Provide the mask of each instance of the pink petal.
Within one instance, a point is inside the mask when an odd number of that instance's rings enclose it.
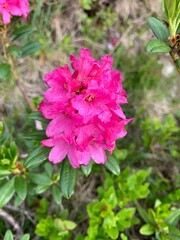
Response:
[[[103,147],[98,147],[97,145],[93,144],[91,145],[89,145],[90,153],[91,156],[94,161],[98,164],[104,164],[106,161],[107,160],[106,155],[104,149],[101,148]]]
[[[67,154],[68,150],[68,146],[66,142],[64,141],[63,143],[63,141],[57,145],[55,147],[54,146],[50,152],[49,157],[49,161],[55,164],[60,162],[64,159]]]

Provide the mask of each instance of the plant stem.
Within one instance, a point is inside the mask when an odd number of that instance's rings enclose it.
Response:
[[[170,55],[174,63],[179,74],[180,76],[180,41],[177,41],[175,45],[171,48]]]

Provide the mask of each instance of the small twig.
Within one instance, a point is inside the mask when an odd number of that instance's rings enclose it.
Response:
[[[12,225],[15,230],[16,231],[18,236],[20,236],[24,233],[23,232],[20,226],[14,218],[8,213],[2,209],[0,209],[0,217],[1,217],[11,225]]]

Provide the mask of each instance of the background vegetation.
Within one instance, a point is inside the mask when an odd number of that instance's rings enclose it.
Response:
[[[176,240],[180,239],[180,174],[180,151],[180,101],[179,92],[180,82],[176,71],[168,55],[151,55],[146,53],[145,46],[153,35],[149,28],[147,21],[148,16],[163,16],[163,8],[162,1],[118,0],[74,0],[51,1],[45,0],[31,0],[31,12],[26,23],[14,17],[8,32],[12,48],[7,49],[13,57],[18,73],[18,81],[4,63],[3,49],[0,48],[2,62],[0,68],[0,115],[4,128],[0,124],[0,193],[6,192],[10,199],[0,196],[0,230],[0,239],[18,239],[24,240],[29,239],[29,235],[22,235],[29,232],[32,239],[64,240],[68,239],[103,240],[107,239],[138,240]],[[37,115],[30,114],[32,110],[36,110],[46,88],[43,82],[43,74],[57,67],[69,62],[69,54],[74,53],[78,55],[81,47],[91,48],[94,57],[100,58],[105,53],[111,54],[114,59],[114,69],[120,70],[123,76],[123,85],[127,92],[129,104],[123,107],[127,117],[134,117],[133,122],[127,126],[128,134],[124,139],[118,141],[112,158],[117,160],[121,170],[111,167],[111,172],[103,166],[93,165],[89,176],[90,168],[78,172],[74,193],[70,199],[63,198],[59,184],[59,168],[45,161],[37,166],[25,158],[28,153],[40,145],[39,141],[43,136],[40,123],[36,121]],[[17,164],[23,164],[28,168],[20,174],[13,169],[22,169]],[[6,172],[1,171],[6,166]]]

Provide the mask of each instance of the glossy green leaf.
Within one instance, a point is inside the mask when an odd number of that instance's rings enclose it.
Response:
[[[14,238],[13,239],[13,235],[11,231],[12,230],[7,230],[4,237],[4,240],[13,240]]]
[[[69,163],[68,159],[64,159],[66,160],[63,160],[61,168],[60,181],[60,185],[62,194],[65,198],[69,199],[72,195],[74,193],[74,189],[76,181],[77,170],[73,168],[72,167]]]
[[[23,36],[30,34],[36,30],[31,27],[33,26],[28,25],[24,25],[26,26],[23,26],[14,30],[12,34],[12,35],[16,36],[12,39],[15,40],[16,40],[22,37]]]
[[[120,173],[120,169],[119,165],[116,161],[112,156],[109,156],[106,163],[105,164],[106,168],[114,174],[117,175],[121,174]]]
[[[60,190],[58,186],[54,185],[52,188],[52,194],[53,198],[57,205],[58,204],[59,205],[60,204],[62,200],[62,196]]]
[[[146,236],[152,235],[155,231],[154,227],[153,226],[149,224],[147,224],[143,225],[140,229],[140,233],[143,235],[147,235]]]
[[[13,196],[15,191],[14,186],[14,178],[10,180],[6,183],[0,187],[0,208],[1,208],[8,203]]]
[[[169,53],[171,49],[171,48],[167,46],[164,42],[162,42],[158,39],[152,39],[154,40],[150,40],[147,45],[146,47],[146,51],[150,53]]]
[[[9,75],[11,74],[11,68],[9,64],[2,63],[1,65],[0,63],[0,79],[9,79]]]
[[[92,167],[92,160],[88,165],[84,166],[86,165],[81,165],[81,168],[86,177],[91,173]]]
[[[22,53],[21,56],[24,57],[30,55],[34,53],[40,49],[41,45],[39,42],[33,42],[29,43],[23,47],[21,49]]]
[[[150,26],[155,35],[160,41],[164,42],[165,39],[169,37],[169,32],[166,26],[159,20],[153,17],[149,17],[148,20]]]
[[[27,192],[27,183],[23,176],[19,175],[18,174],[15,178],[15,180],[14,184],[15,190],[20,199],[24,200],[26,198]]]
[[[18,240],[29,240],[30,238],[30,234],[25,234]]]
[[[47,148],[39,146],[39,147],[35,149],[35,150],[31,152],[25,160],[24,163],[24,167],[26,168],[35,167],[39,165],[43,162],[47,160],[50,150],[51,149]]]

